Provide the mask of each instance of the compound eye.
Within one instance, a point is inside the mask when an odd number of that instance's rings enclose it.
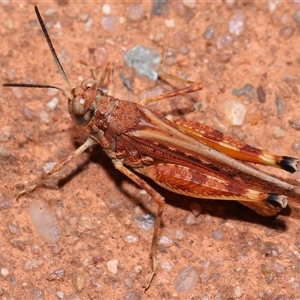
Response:
[[[83,115],[88,111],[87,102],[86,104],[86,99],[80,96],[77,96],[73,101],[72,105],[73,109],[73,113],[77,114],[78,115]]]
[[[92,82],[89,82],[86,84],[86,88],[89,89],[93,86],[93,83]]]

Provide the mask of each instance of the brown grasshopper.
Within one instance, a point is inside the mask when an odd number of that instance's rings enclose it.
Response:
[[[110,95],[111,81],[113,69],[109,63],[99,82],[92,78],[84,80],[77,86],[70,83],[61,65],[37,7],[34,8],[45,37],[61,75],[70,88],[66,90],[50,85],[8,83],[3,86],[18,87],[53,88],[61,90],[68,99],[68,110],[72,118],[78,125],[87,127],[89,133],[89,137],[86,142],[51,170],[38,179],[28,188],[18,193],[17,198],[34,191],[38,187],[53,174],[60,171],[72,160],[91,146],[99,143],[112,161],[115,167],[148,193],[158,205],[158,211],[154,228],[151,248],[152,272],[145,289],[150,286],[152,280],[158,269],[158,263],[156,257],[156,248],[159,229],[164,208],[164,198],[139,176],[141,174],[150,178],[156,183],[169,190],[179,194],[200,198],[228,200],[236,200],[265,216],[274,216],[287,206],[287,198],[300,198],[300,187],[282,181],[266,174],[242,162],[255,163],[280,168],[292,173],[300,170],[300,161],[295,158],[284,156],[278,156],[268,152],[257,149],[223,134],[218,131],[206,126],[195,122],[180,120],[171,122],[160,114],[136,103],[117,99]],[[149,98],[143,101],[144,106],[148,103],[201,90],[203,84],[186,81],[189,85],[185,88]],[[106,77],[108,84],[108,93],[103,92],[103,84]]]

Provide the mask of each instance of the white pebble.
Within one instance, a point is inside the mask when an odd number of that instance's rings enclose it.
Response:
[[[169,273],[171,271],[172,267],[170,263],[166,261],[162,262],[162,269],[164,269],[168,271]]]
[[[286,133],[284,129],[283,131],[283,129],[279,127],[275,127],[273,131],[273,136],[278,139],[278,138],[282,138],[285,137]]]
[[[56,295],[59,299],[63,299],[64,297],[64,292],[62,291],[58,291],[56,294]]]
[[[223,108],[223,111],[228,122],[233,126],[239,126],[243,125],[247,110],[245,106],[246,105],[244,105],[236,100],[227,100],[222,103]]]
[[[90,16],[85,24],[85,28],[84,26],[86,32],[89,32],[92,26],[94,21],[93,20]]]
[[[175,288],[177,292],[183,292],[191,290],[199,283],[199,276],[195,268],[191,265],[189,265],[189,266],[181,271],[180,272],[176,277],[174,281]]]
[[[228,24],[228,29],[231,34],[234,34],[238,36],[241,35],[244,29],[245,21],[245,15],[243,11],[239,10],[231,17],[231,18]]]
[[[142,271],[142,266],[138,265],[134,267],[134,269],[135,273],[140,274]]]
[[[40,113],[40,118],[41,122],[48,123],[50,123],[50,116],[46,111],[42,110]]]
[[[164,235],[162,236],[161,237],[158,243],[160,245],[164,245],[162,246],[168,247],[172,246],[173,242],[172,239],[171,239],[168,237]]]
[[[237,286],[234,291],[235,296],[238,298],[239,298],[243,295],[243,291],[241,287],[239,286]]]
[[[61,234],[56,217],[55,216],[50,209],[48,203],[42,200],[35,200],[30,203],[29,209],[29,215],[32,221],[34,227],[39,236],[46,242],[51,244],[59,241]]]
[[[107,265],[107,267],[108,271],[114,275],[116,275],[118,271],[118,260],[112,260],[108,261],[106,265]]]
[[[174,19],[165,19],[164,22],[165,23],[166,27],[171,28],[175,27],[175,23]]]
[[[47,107],[51,110],[54,110],[56,107],[59,101],[60,100],[56,97],[55,96],[52,100],[47,103]]]
[[[50,172],[54,167],[56,164],[56,162],[49,162],[45,164],[43,168],[43,171],[46,173]]]
[[[102,13],[105,15],[110,15],[111,13],[111,6],[108,4],[104,4],[102,7]]]
[[[134,244],[138,242],[139,240],[138,236],[137,236],[133,234],[128,234],[130,233],[126,234],[123,236],[123,240],[127,243],[130,244]]]
[[[9,275],[9,272],[7,268],[1,268],[1,274],[4,278],[5,277]]]
[[[194,0],[182,0],[182,4],[187,7],[192,9],[195,8],[196,5],[196,1]]]

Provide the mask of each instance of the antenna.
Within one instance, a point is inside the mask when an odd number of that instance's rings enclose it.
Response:
[[[55,62],[61,75],[66,83],[70,86],[71,86],[71,84],[67,77],[67,76],[59,60],[51,40],[43,20],[37,6],[34,6],[36,15],[40,24],[42,30],[45,38],[49,47]],[[11,87],[21,87],[42,88],[52,88],[64,91],[64,90],[56,86],[50,85],[37,84],[17,83],[6,83],[2,85],[4,86]]]

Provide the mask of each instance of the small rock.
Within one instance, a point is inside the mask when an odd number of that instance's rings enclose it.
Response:
[[[102,13],[105,15],[110,15],[111,13],[111,6],[109,4],[105,3],[104,5],[103,3],[102,9]]]
[[[214,26],[211,25],[207,27],[202,35],[205,39],[210,40],[214,38]]]
[[[295,29],[292,27],[286,27],[282,28],[279,32],[280,37],[281,37],[286,40],[287,40],[293,36]]]
[[[54,271],[47,276],[47,280],[50,281],[59,280],[63,280],[63,279],[65,275],[65,269],[58,269]]]
[[[126,15],[129,20],[134,22],[138,22],[143,18],[145,13],[144,12],[143,8],[137,5],[133,4],[132,4],[128,6],[127,5],[126,11]]]
[[[244,30],[245,20],[245,15],[243,11],[242,10],[238,10],[231,18],[228,24],[228,29],[230,33],[238,36],[241,35]]]
[[[262,86],[259,86],[257,89],[257,97],[260,103],[265,103],[266,101],[266,97],[265,92]]]
[[[195,268],[191,265],[188,266],[188,267],[180,271],[180,272],[176,277],[174,281],[175,288],[177,292],[184,292],[192,290],[199,282],[199,276]]]
[[[116,275],[118,271],[118,260],[112,260],[108,261],[106,265],[107,265],[107,267],[108,271],[114,275]]]
[[[218,241],[222,239],[224,235],[222,232],[223,231],[217,230],[213,233],[212,237],[214,237],[212,238]]]
[[[106,17],[104,17],[101,21],[101,25],[103,29],[108,31],[112,31],[117,29],[116,21],[114,17],[108,16]]]
[[[141,76],[145,76],[151,80],[157,80],[158,76],[157,72],[160,65],[160,61],[161,61],[160,57],[157,51],[140,45],[137,45],[130,50],[125,53],[124,56],[125,63],[130,67],[134,68],[137,73]]]
[[[146,215],[133,215],[132,219],[133,218],[137,226],[144,231],[150,231],[153,227],[155,222],[155,218],[152,215],[148,214]]]
[[[239,126],[243,125],[245,118],[247,110],[245,106],[246,105],[244,105],[236,100],[225,100],[222,105],[224,114],[225,114],[225,117],[230,124],[230,125],[235,126]]]
[[[85,287],[87,283],[87,281],[86,276],[82,273],[75,273],[72,278],[72,282],[75,289],[79,292],[81,292]]]

